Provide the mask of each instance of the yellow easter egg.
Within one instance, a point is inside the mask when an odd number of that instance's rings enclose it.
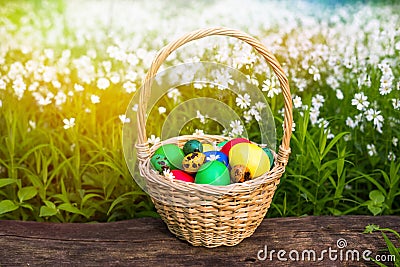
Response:
[[[208,143],[204,143],[206,144],[203,144],[203,153],[209,151],[214,151],[215,149],[213,145]]]
[[[251,177],[255,178],[264,174],[269,171],[270,167],[270,161],[268,156],[261,148],[254,144],[250,143],[240,143],[235,145],[230,149],[229,154],[229,162],[230,166],[242,165],[247,167],[250,171]]]

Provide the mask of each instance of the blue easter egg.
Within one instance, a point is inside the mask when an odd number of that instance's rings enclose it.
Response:
[[[226,166],[230,165],[229,164],[229,161],[228,156],[223,153],[224,152],[216,151],[207,151],[203,153],[206,157],[205,163],[206,162],[212,161],[216,160],[222,163]]]

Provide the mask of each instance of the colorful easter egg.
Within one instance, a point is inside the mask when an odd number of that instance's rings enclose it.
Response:
[[[188,182],[194,182],[194,177],[187,173],[181,170],[173,170],[170,172],[174,175],[174,179],[183,181]]]
[[[229,151],[230,153],[231,148],[238,144],[243,143],[249,143],[251,142],[247,139],[243,138],[235,138],[229,141],[222,147],[220,151],[224,153],[225,155],[229,156]]]
[[[206,143],[201,145],[203,145],[203,153],[208,151],[212,151],[215,150],[214,146],[212,144]]]
[[[250,173],[253,178],[257,177],[269,171],[270,167],[270,162],[267,154],[263,150],[263,149],[254,144],[250,143],[239,143],[234,146],[230,149],[229,156],[229,162],[230,166],[242,165],[247,167],[249,169]]]
[[[173,144],[165,144],[158,148],[155,152],[155,154],[157,154],[164,155],[168,160],[171,164],[171,169],[181,169],[181,164],[184,157],[184,154],[182,150],[177,145]]]
[[[219,151],[206,151],[208,152],[204,152],[204,153],[206,157],[205,162],[207,162],[215,160],[222,162],[225,166],[228,166],[229,164],[229,160],[227,156],[223,153]]]
[[[230,140],[227,140],[223,141],[217,144],[217,147],[221,148]]]
[[[221,185],[229,185],[230,183],[230,177],[228,168],[222,163],[218,161],[211,161],[203,164],[198,171],[195,177],[195,183],[200,184],[207,184],[220,186]]]
[[[274,156],[271,149],[270,149],[266,147],[262,148],[267,155],[268,155],[270,162],[270,169],[271,169],[274,163]]]
[[[150,162],[154,169],[161,173],[165,170],[170,169],[172,168],[171,164],[168,160],[166,156],[159,154],[155,154],[151,157]]]
[[[203,152],[203,146],[200,141],[196,140],[189,140],[184,144],[183,149],[184,154],[187,155],[194,152]]]
[[[252,177],[251,176],[250,170],[246,166],[242,165],[236,165],[231,169],[230,173],[231,183],[245,182],[246,181],[251,180]]]
[[[196,173],[200,167],[205,161],[206,157],[205,154],[198,152],[194,152],[185,156],[182,162],[182,167],[184,171],[192,174]]]

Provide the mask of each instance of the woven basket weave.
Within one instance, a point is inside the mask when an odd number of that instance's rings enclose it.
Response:
[[[275,191],[287,164],[290,152],[290,141],[292,129],[292,104],[288,80],[278,61],[264,46],[261,42],[245,33],[232,29],[218,27],[199,30],[189,33],[170,43],[158,52],[147,74],[140,94],[138,114],[138,141],[136,145],[139,170],[141,175],[145,178],[146,186],[154,204],[163,221],[167,224],[169,230],[179,238],[186,240],[194,246],[216,247],[222,245],[233,246],[239,243],[245,238],[251,236],[265,216],[270,205]],[[146,112],[152,81],[164,60],[175,50],[188,42],[212,35],[219,35],[237,38],[249,44],[265,58],[272,68],[280,83],[284,100],[284,113],[283,136],[278,152],[275,156],[274,167],[267,173],[255,179],[242,183],[237,183],[226,186],[218,186],[190,183],[174,180],[169,180],[153,171],[150,163],[150,159],[156,149],[165,144],[170,143],[178,144],[181,148],[185,142],[192,139],[207,142],[220,142],[226,140],[226,137],[216,135],[192,136],[180,136],[168,139],[150,147],[146,135]]]

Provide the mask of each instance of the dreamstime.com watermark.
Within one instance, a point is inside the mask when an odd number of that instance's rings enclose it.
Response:
[[[310,261],[315,262],[327,260],[332,261],[372,261],[372,259],[379,262],[395,262],[395,255],[387,254],[381,254],[373,255],[372,251],[367,249],[367,250],[350,249],[346,248],[348,244],[346,240],[341,238],[336,241],[336,247],[328,247],[320,251],[317,251],[313,249],[297,250],[294,249],[289,251],[280,249],[281,250],[271,249],[270,251],[267,245],[264,246],[264,248],[259,250],[257,254],[257,259],[261,261],[271,261],[275,260],[282,261]]]

